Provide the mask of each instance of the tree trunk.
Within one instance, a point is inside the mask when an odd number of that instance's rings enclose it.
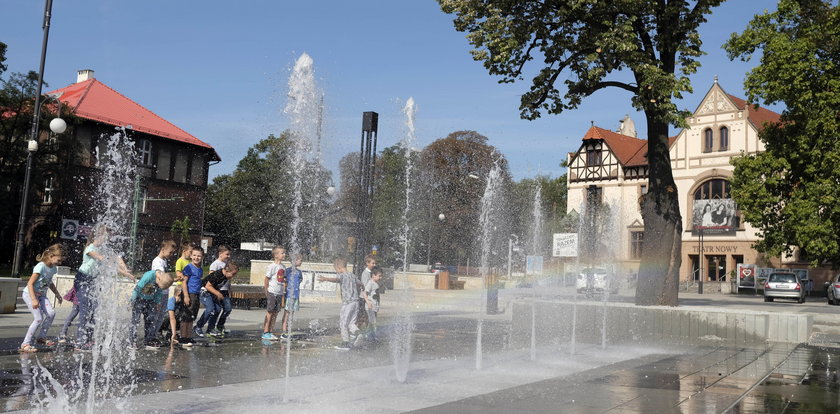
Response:
[[[648,136],[648,168],[649,182],[648,191],[642,203],[642,217],[644,221],[644,239],[642,247],[642,255],[636,292],[636,305],[654,305],[677,306],[679,271],[681,264],[681,244],[682,222],[679,206],[679,195],[672,175],[668,142],[668,123],[659,119],[665,119],[652,114],[647,114]]]

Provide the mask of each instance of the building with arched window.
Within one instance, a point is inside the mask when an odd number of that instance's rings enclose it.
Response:
[[[730,95],[715,81],[691,116],[686,119],[688,127],[669,139],[671,166],[680,197],[680,208],[683,221],[681,281],[696,280],[715,281],[733,275],[738,263],[748,263],[766,267],[806,268],[809,264],[797,249],[791,257],[779,258],[764,257],[751,247],[759,237],[757,231],[744,221],[730,193],[733,170],[730,159],[741,154],[752,154],[765,150],[757,135],[766,123],[779,121],[779,114],[764,108],[747,105],[744,100]],[[592,192],[600,194],[599,203],[609,205],[615,216],[613,224],[619,234],[616,256],[625,272],[637,272],[645,236],[639,201],[647,191],[648,177],[646,153],[648,141],[593,126],[585,133],[579,150],[568,155],[568,211],[585,211]],[[819,287],[826,276],[818,270],[811,270],[811,277]],[[703,241],[702,253],[700,246],[701,237]]]

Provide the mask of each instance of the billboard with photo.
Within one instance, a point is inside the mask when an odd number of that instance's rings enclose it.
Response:
[[[735,222],[736,206],[734,200],[730,199],[713,199],[709,200],[694,200],[692,223],[693,231],[696,232],[702,229],[705,234],[713,234],[730,233],[735,231]]]

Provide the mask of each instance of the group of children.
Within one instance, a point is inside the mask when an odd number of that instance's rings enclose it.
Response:
[[[163,339],[188,347],[195,343],[191,334],[204,335],[203,329],[206,323],[208,335],[221,338],[228,332],[223,326],[231,311],[230,298],[230,280],[238,273],[238,267],[230,261],[230,248],[219,246],[217,260],[211,264],[209,273],[205,276],[202,269],[203,249],[189,242],[182,245],[174,276],[168,271],[168,260],[176,253],[176,243],[169,239],[161,243],[159,253],[153,260],[151,269],[142,275],[133,288],[130,301],[132,314],[129,329],[130,345],[136,347],[137,327],[143,317],[144,346],[159,349],[163,344],[158,333],[167,332]],[[75,318],[79,317],[78,328],[74,342],[76,350],[89,350],[94,346],[93,331],[98,298],[94,288],[101,273],[115,272],[135,282],[134,277],[119,256],[109,254],[104,247],[111,232],[107,227],[101,226],[94,231],[94,236],[83,252],[83,260],[75,277],[73,287],[62,298],[53,281],[58,266],[65,257],[62,244],[51,245],[41,254],[23,293],[23,299],[33,316],[33,320],[19,349],[22,353],[32,353],[38,350],[33,343],[48,346],[56,344],[46,336],[55,316],[55,311],[47,297],[47,289],[51,290],[60,304],[64,299],[72,301],[73,307],[59,335],[59,343],[66,343],[70,326]],[[204,303],[205,310],[195,327],[191,326],[198,316],[199,303]],[[116,269],[107,269],[109,263]]]
[[[376,318],[380,305],[379,295],[381,291],[379,283],[383,274],[383,270],[376,265],[376,257],[368,254],[365,258],[365,268],[359,278],[347,270],[347,260],[343,258],[334,259],[333,265],[336,273],[335,277],[320,276],[317,280],[338,283],[341,287],[342,303],[339,314],[339,326],[343,343],[336,345],[336,349],[347,350],[359,345],[365,338],[370,341],[376,341]],[[360,315],[363,315],[365,327],[364,332],[360,327]]]
[[[219,246],[218,257],[210,266],[206,277],[201,267],[204,251],[190,241],[182,244],[180,257],[176,260],[174,276],[169,270],[168,262],[176,252],[176,243],[167,239],[160,244],[159,253],[152,262],[152,267],[137,280],[131,295],[132,314],[129,335],[131,346],[136,346],[138,325],[143,317],[144,345],[148,348],[160,348],[165,340],[188,348],[195,343],[192,336],[220,338],[228,334],[225,323],[231,311],[230,281],[238,272],[238,266],[230,261],[230,248]],[[22,353],[38,352],[32,342],[49,346],[56,345],[46,336],[56,314],[47,296],[47,289],[51,290],[60,304],[65,299],[72,301],[73,307],[59,335],[59,342],[64,343],[73,320],[78,316],[79,320],[75,342],[76,350],[90,350],[93,346],[93,330],[97,299],[92,289],[105,261],[113,261],[118,273],[133,280],[133,276],[118,256],[107,256],[103,248],[111,230],[103,228],[96,230],[93,240],[84,250],[82,264],[77,272],[73,288],[62,298],[52,280],[64,256],[61,244],[51,245],[41,254],[24,291],[23,298],[34,318],[20,347]],[[365,257],[365,268],[360,278],[347,271],[347,259],[339,258],[333,262],[337,277],[318,277],[322,281],[340,283],[342,302],[339,319],[342,342],[336,349],[349,349],[365,338],[375,340],[376,316],[379,310],[380,281],[383,273],[373,255]],[[281,337],[290,333],[292,314],[299,310],[302,256],[295,253],[289,269],[283,265],[286,255],[285,247],[277,246],[272,250],[273,262],[267,269],[265,276],[266,311],[262,339],[271,341],[281,339],[272,333],[279,312],[283,310]],[[198,317],[200,303],[206,310]],[[358,325],[366,325],[364,333]]]

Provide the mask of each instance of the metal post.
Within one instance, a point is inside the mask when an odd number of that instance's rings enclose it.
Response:
[[[507,276],[510,280],[512,272],[511,270],[512,260],[512,249],[513,243],[512,238],[509,237],[508,261],[507,266]]]
[[[698,287],[698,293],[703,295],[704,272],[704,268],[703,264],[705,259],[703,248],[703,228],[699,228],[699,246],[700,250],[699,255],[699,264]]]
[[[354,266],[354,272],[360,274],[363,267],[363,259],[369,247],[372,224],[372,199],[374,192],[373,174],[375,170],[374,164],[376,158],[375,153],[378,128],[378,113],[369,111],[363,113],[363,121],[360,148],[359,179],[359,199],[357,207],[357,223],[358,229],[357,234],[358,238],[355,251]]]
[[[46,54],[51,16],[52,0],[45,0],[45,6],[44,17],[42,26],[43,34],[37,90],[33,112],[30,141],[38,142],[41,99]],[[20,270],[25,232],[25,224],[29,198],[29,188],[32,164],[33,152],[35,152],[30,150],[27,157],[27,164],[25,174],[21,206],[18,224],[18,228],[15,251],[12,270],[12,276],[17,278],[20,274]]]

